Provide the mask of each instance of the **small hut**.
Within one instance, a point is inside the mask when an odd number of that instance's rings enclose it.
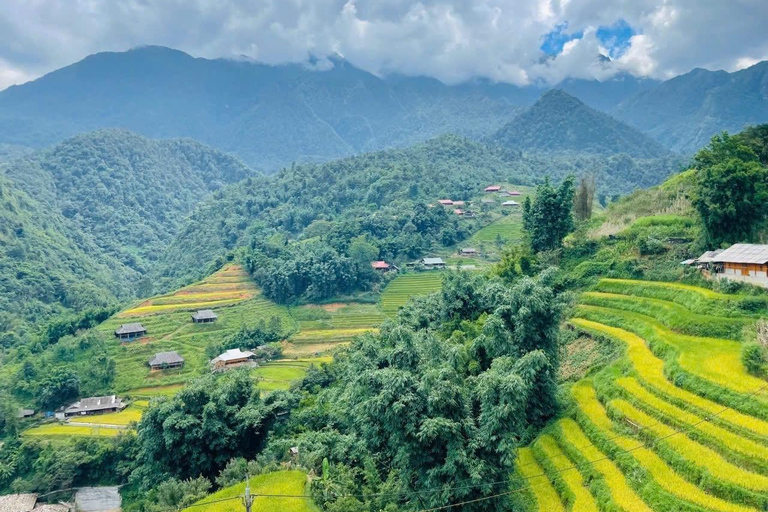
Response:
[[[131,340],[143,337],[147,334],[147,329],[140,323],[130,323],[128,324],[122,324],[115,332],[115,336],[122,340],[130,341]]]
[[[192,315],[192,319],[193,323],[211,323],[215,322],[218,317],[213,311],[209,309],[199,310]]]

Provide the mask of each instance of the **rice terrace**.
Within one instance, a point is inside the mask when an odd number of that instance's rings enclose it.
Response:
[[[610,510],[641,511],[662,510],[763,511],[768,507],[768,381],[748,374],[739,358],[740,341],[754,335],[756,310],[765,311],[765,300],[760,297],[725,294],[689,285],[666,282],[601,279],[592,291],[584,292],[569,324],[578,331],[620,346],[623,358],[571,386],[571,413],[551,426],[529,447],[520,450],[517,465],[520,485],[528,489],[530,510],[544,512],[563,510]]]

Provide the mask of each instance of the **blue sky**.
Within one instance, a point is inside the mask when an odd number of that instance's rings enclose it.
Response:
[[[610,58],[618,58],[622,56],[630,46],[630,38],[637,33],[629,23],[622,19],[618,19],[614,24],[607,26],[599,26],[595,33],[596,37],[607,50]],[[566,22],[556,26],[552,31],[544,35],[540,49],[548,55],[558,55],[562,50],[565,44],[570,41],[580,39],[584,37],[584,30],[568,31],[569,24]]]

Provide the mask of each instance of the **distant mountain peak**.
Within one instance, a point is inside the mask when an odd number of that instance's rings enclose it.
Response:
[[[506,125],[492,137],[493,141],[508,148],[535,152],[575,152],[607,155],[623,153],[639,158],[656,158],[669,156],[670,152],[660,144],[633,128],[601,112],[594,110],[575,97],[560,89],[551,89],[542,94],[538,101],[529,109]]]

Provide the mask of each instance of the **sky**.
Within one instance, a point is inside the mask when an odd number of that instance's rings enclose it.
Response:
[[[142,45],[164,45],[206,58],[248,58],[273,64],[319,59],[320,65],[331,65],[325,56],[340,55],[356,66],[378,75],[393,73],[430,76],[452,84],[479,77],[519,85],[542,83],[554,85],[568,77],[606,80],[621,72],[663,80],[696,68],[738,70],[768,58],[768,0],[243,0],[0,0],[0,89],[27,81],[101,51],[122,51]]]

